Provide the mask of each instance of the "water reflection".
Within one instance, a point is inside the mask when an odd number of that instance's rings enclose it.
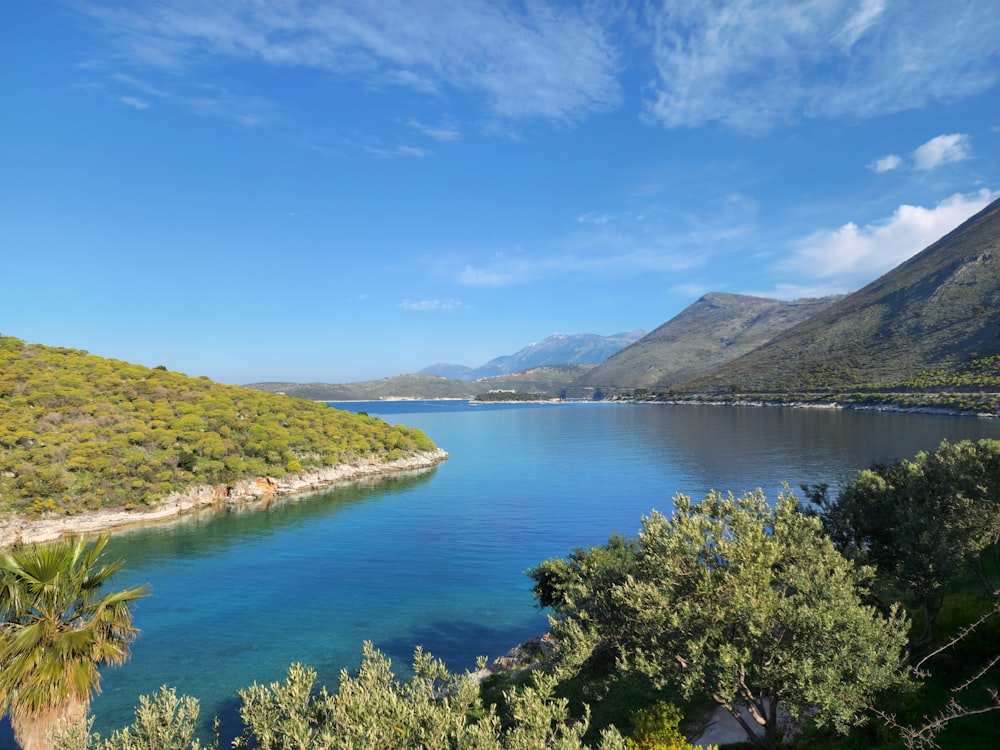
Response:
[[[386,493],[402,492],[430,481],[435,471],[435,467],[419,471],[401,472],[383,477],[366,477],[325,490],[268,498],[246,503],[220,505],[167,521],[147,526],[131,528],[115,533],[108,547],[108,555],[130,561],[129,567],[134,570],[140,565],[153,566],[165,561],[184,560],[192,563],[200,558],[221,556],[233,545],[244,545],[254,540],[308,525],[319,518],[327,518],[370,502],[375,502]]]

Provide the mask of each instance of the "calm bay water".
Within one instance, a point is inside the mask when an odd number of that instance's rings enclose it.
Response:
[[[699,498],[711,489],[740,491],[762,487],[772,498],[784,481],[797,490],[801,482],[839,484],[867,465],[934,449],[943,440],[1000,438],[1000,421],[927,415],[742,407],[622,405],[604,403],[496,405],[473,406],[464,402],[380,402],[337,405],[422,429],[452,457],[431,472],[362,483],[307,497],[275,503],[263,510],[203,515],[114,536],[108,554],[128,560],[115,585],[149,584],[153,595],[135,607],[136,624],[143,630],[128,665],[104,672],[104,692],[91,705],[103,734],[129,723],[139,695],[154,693],[163,683],[201,699],[203,717],[223,716],[225,736],[235,731],[239,688],[282,679],[289,664],[302,661],[318,670],[320,682],[335,690],[340,669],[357,667],[363,640],[369,640],[404,667],[418,643],[457,671],[473,667],[477,654],[493,658],[546,627],[544,614],[534,608],[525,569],[576,546],[603,543],[612,531],[634,534],[652,507],[668,513],[677,491]],[[7,727],[0,734],[0,748],[13,744]]]

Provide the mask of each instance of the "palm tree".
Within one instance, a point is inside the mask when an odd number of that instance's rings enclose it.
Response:
[[[99,664],[120,665],[130,657],[130,645],[140,632],[132,624],[131,603],[149,593],[143,586],[102,594],[103,584],[122,567],[122,560],[106,564],[100,557],[109,537],[105,535],[88,544],[84,538],[76,537],[51,543],[17,546],[0,551],[0,663],[0,715],[9,712],[16,739],[24,750],[50,750],[57,730],[85,721],[92,695],[100,690]]]

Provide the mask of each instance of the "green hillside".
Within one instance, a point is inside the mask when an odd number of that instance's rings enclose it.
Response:
[[[91,355],[84,351],[26,343],[13,337],[0,336],[0,516],[37,514],[54,511],[67,514],[86,509],[152,504],[173,492],[203,484],[219,484],[260,476],[278,477],[320,467],[373,459],[391,460],[436,447],[421,431],[334,409],[318,403],[213,382],[209,380]]]
[[[631,389],[669,386],[707,372],[764,344],[790,328],[834,303],[839,297],[797,300],[789,302],[750,296],[710,292],[679,314],[635,343],[612,356],[578,381],[577,385],[588,385],[610,389]]]
[[[436,375],[409,374],[374,380],[340,384],[323,383],[265,382],[249,384],[245,387],[273,393],[279,393],[312,400],[327,401],[379,400],[397,398],[446,399],[469,399],[481,391],[475,383]]]
[[[995,202],[934,244],[870,284],[797,325],[760,348],[709,373],[676,386],[675,391],[716,395],[826,393],[878,391],[894,394],[949,391],[996,397],[1000,384],[1000,202]],[[978,399],[973,395],[963,397],[974,406]]]
[[[302,384],[290,382],[265,382],[249,384],[245,387],[319,401],[381,400],[388,399],[470,399],[492,390],[510,389],[522,393],[538,393],[556,397],[579,380],[581,376],[590,371],[595,365],[571,364],[538,366],[517,373],[487,377],[468,381],[434,375],[416,374],[401,375],[377,380],[340,384],[314,383]],[[583,388],[580,393],[591,393],[592,389]]]
[[[573,387],[596,366],[588,364],[568,364],[564,365],[546,365],[534,367],[515,373],[474,380],[478,393],[494,390],[512,389],[520,393],[533,393],[553,397],[591,397],[593,390],[586,387],[579,388]]]

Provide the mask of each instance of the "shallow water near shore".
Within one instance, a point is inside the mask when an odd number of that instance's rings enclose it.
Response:
[[[143,630],[128,665],[104,671],[103,692],[92,704],[96,729],[105,735],[130,722],[139,694],[152,694],[163,684],[200,699],[206,728],[215,714],[223,718],[224,739],[239,730],[237,690],[252,684],[282,680],[289,664],[300,661],[317,669],[320,682],[335,690],[340,669],[357,667],[363,641],[370,640],[405,670],[416,644],[445,660],[454,671],[473,668],[478,654],[494,658],[546,627],[545,615],[534,607],[525,569],[576,546],[602,543],[612,531],[633,534],[652,508],[669,513],[675,492],[701,497],[710,489],[738,491],[762,487],[772,499],[785,481],[796,491],[801,483],[840,483],[874,461],[888,461],[935,448],[943,440],[1000,438],[1000,420],[908,414],[746,407],[629,405],[603,403],[471,405],[463,401],[349,403],[337,405],[422,429],[452,457],[427,473],[360,482],[313,495],[278,501],[264,507],[190,516],[175,523],[124,532],[113,537],[108,554],[128,561],[115,586],[149,584],[153,594],[135,607],[136,624]],[[0,736],[0,747],[14,746],[6,726]]]

